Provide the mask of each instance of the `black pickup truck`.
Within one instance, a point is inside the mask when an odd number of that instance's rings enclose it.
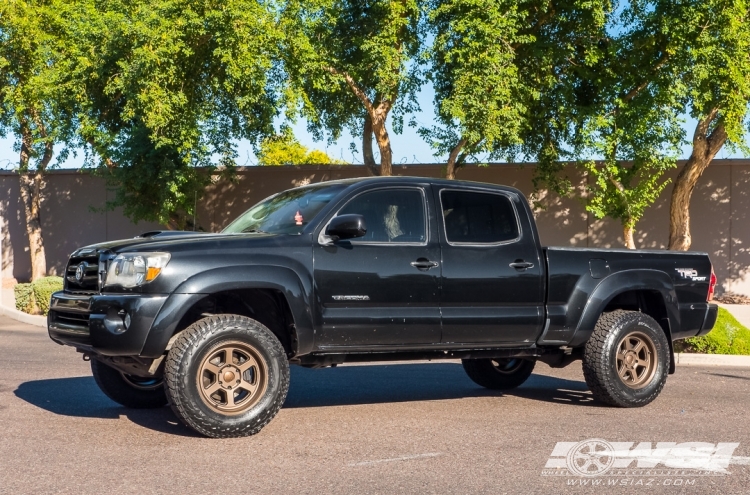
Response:
[[[90,362],[95,380],[105,394],[123,406],[141,408],[171,406],[178,417],[197,432],[213,437],[254,435],[275,416],[285,400],[290,380],[289,363],[316,368],[363,361],[461,359],[467,375],[480,386],[501,390],[520,386],[530,375],[538,359],[556,368],[582,359],[584,377],[596,400],[619,407],[644,406],[656,398],[674,367],[672,340],[707,334],[716,322],[717,308],[711,301],[716,280],[706,253],[560,248],[542,248],[529,204],[518,190],[489,184],[417,178],[368,178],[320,183],[278,193],[250,208],[220,233],[150,232],[136,238],[84,247],[73,252],[66,269],[64,290],[53,294],[48,319],[49,335],[55,342],[75,347]]]

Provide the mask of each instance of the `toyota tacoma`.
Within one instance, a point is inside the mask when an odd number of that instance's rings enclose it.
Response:
[[[219,233],[152,231],[132,239],[97,244],[75,250],[66,267],[63,291],[53,294],[48,319],[48,333],[55,342],[75,347],[90,363],[96,383],[107,396],[128,408],[170,407],[185,424],[210,438],[255,435],[275,416],[284,403],[290,382],[289,364],[318,368],[365,361],[460,359],[470,379],[488,389],[504,390],[520,386],[531,374],[537,360],[559,368],[581,359],[584,377],[595,399],[616,407],[639,407],[654,401],[675,369],[672,341],[707,334],[716,322],[717,306],[710,303],[716,282],[708,254],[695,252],[541,247],[530,205],[519,190],[496,185],[435,179],[382,177],[325,182],[280,192],[252,207]]]

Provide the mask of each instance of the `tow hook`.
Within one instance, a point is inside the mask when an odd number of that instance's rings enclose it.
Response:
[[[83,361],[88,362],[91,360],[91,355],[88,353],[83,353],[82,357],[83,359]]]

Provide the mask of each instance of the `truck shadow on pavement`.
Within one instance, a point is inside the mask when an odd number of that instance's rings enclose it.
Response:
[[[526,383],[517,389],[504,392],[488,390],[473,383],[465,374],[460,364],[442,363],[438,364],[385,364],[317,369],[307,369],[293,366],[291,370],[291,384],[284,408],[319,407],[433,400],[444,400],[477,397],[501,397],[505,395],[546,402],[594,407],[599,406],[593,399],[584,382],[542,375],[532,375]],[[153,410],[138,410],[125,408],[108,399],[98,388],[93,377],[70,377],[22,382],[14,392],[15,396],[35,406],[58,415],[86,418],[117,419],[124,416],[134,423],[146,428],[165,433],[186,436],[198,436],[180,423],[168,407]]]
[[[123,415],[134,423],[145,428],[165,433],[184,436],[199,437],[199,435],[180,423],[171,410],[167,407],[156,409],[131,409],[121,406],[107,398],[99,389],[92,377],[71,377],[54,379],[38,380],[21,383],[14,392],[17,397],[35,406],[58,415],[86,418],[111,419],[118,419]]]
[[[584,382],[538,374],[534,374],[518,389],[503,392],[484,389],[470,380],[459,363],[431,363],[427,364],[384,364],[315,369],[292,367],[290,390],[284,408],[329,406],[454,399],[476,397],[499,397],[506,395],[547,402],[589,406],[598,406]]]

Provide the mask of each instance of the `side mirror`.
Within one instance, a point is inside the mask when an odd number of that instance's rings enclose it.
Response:
[[[347,214],[334,217],[329,224],[324,234],[335,240],[341,240],[362,237],[366,234],[367,230],[364,217],[358,214]]]

